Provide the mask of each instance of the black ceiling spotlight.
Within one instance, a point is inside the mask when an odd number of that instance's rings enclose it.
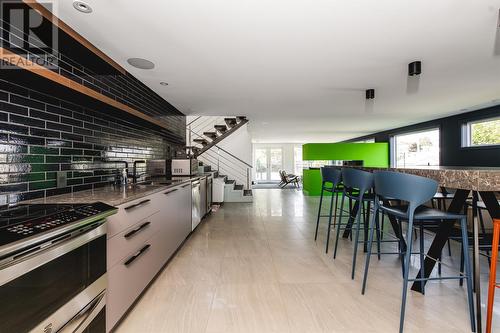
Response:
[[[421,61],[415,61],[408,64],[408,75],[411,76],[420,75],[421,73]]]
[[[375,89],[368,89],[365,91],[365,95],[367,100],[374,99],[375,97]]]

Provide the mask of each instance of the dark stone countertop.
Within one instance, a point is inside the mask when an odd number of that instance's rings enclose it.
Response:
[[[48,203],[87,203],[99,201],[113,206],[117,206],[125,203],[134,200],[183,184],[199,178],[200,177],[185,177],[187,178],[168,180],[157,180],[142,182],[135,184],[130,184],[126,186],[120,186],[110,185],[91,190],[87,190],[37,199],[20,202],[23,203],[31,203],[35,204]]]
[[[445,166],[421,166],[417,167],[393,168],[359,167],[354,168],[369,170],[386,170],[407,173],[422,176],[436,180],[440,186],[457,189],[465,189],[477,191],[500,191],[500,167],[479,167]]]

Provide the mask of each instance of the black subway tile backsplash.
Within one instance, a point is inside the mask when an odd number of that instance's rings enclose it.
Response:
[[[15,95],[10,95],[10,102],[14,104],[19,104],[25,106],[31,107],[32,108],[36,108],[41,110],[45,110],[45,104],[32,99]]]
[[[82,127],[82,122],[73,118],[61,117],[61,121],[62,123],[71,125],[75,126]]]
[[[12,114],[10,116],[10,122],[20,124],[22,124],[35,127],[45,128],[45,122],[41,120],[27,117],[20,116]]]
[[[59,131],[72,132],[72,126],[66,125],[65,125],[58,123],[47,122],[46,124],[46,128],[49,129],[57,130]]]
[[[55,72],[154,118],[164,121],[167,128],[161,129],[115,108],[93,100],[89,97],[85,98],[59,91],[51,85],[39,84],[38,79],[28,84],[23,78],[0,79],[0,205],[25,200],[101,187],[113,182],[124,166],[120,161],[127,161],[131,173],[133,160],[170,159],[176,150],[182,150],[185,143],[186,120],[183,114],[129,73],[120,73],[114,70],[96,73],[101,67],[95,65],[91,55],[80,61],[93,69],[86,68],[66,54],[60,54],[57,68],[50,69]],[[57,189],[56,176],[59,170],[67,173],[67,187]],[[139,165],[139,173],[145,172],[144,165]],[[94,62],[102,64],[102,60],[96,58]]]
[[[27,107],[24,107],[7,103],[8,102],[0,102],[0,110],[11,113],[16,114],[28,116],[29,110]]]
[[[46,120],[57,122],[59,121],[59,116],[46,112],[41,111],[34,109],[30,109],[29,112],[29,116],[32,117],[41,119]]]
[[[116,176],[120,174],[124,164],[115,162],[124,160],[129,162],[129,172],[132,172],[132,164],[134,160],[171,158],[166,154],[182,147],[176,142],[172,142],[154,127],[145,127],[139,124],[129,115],[115,116],[101,110],[96,110],[68,102],[11,84],[0,79],[0,100],[7,100],[11,102],[0,102],[0,204],[8,203],[100,187],[113,182]],[[57,189],[56,178],[56,171],[65,171],[67,175],[67,187]],[[144,165],[138,165],[139,172],[144,172]]]
[[[64,116],[68,117],[72,117],[73,116],[73,112],[69,110],[59,107],[51,105],[47,105],[47,111],[53,113]]]

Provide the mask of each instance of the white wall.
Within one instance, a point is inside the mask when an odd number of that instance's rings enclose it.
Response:
[[[252,165],[252,140],[250,134],[248,130],[248,126],[246,123],[245,125],[236,130],[235,132],[219,143],[217,145],[223,149],[227,150],[232,154],[236,156],[240,159],[251,165]]]

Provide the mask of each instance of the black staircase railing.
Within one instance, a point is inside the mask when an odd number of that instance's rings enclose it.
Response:
[[[211,139],[200,133],[204,133],[214,129],[216,125],[219,127],[224,123],[224,117],[198,117],[187,124],[187,130],[189,147],[188,148],[193,156],[203,163],[211,165],[213,169],[215,169],[222,175],[226,175],[230,179],[234,179],[237,183],[244,184],[245,189],[251,189],[250,181],[252,165],[231,153],[217,144],[239,128],[246,124],[249,121],[243,117],[237,120],[233,118],[236,123],[222,133],[215,139]],[[196,147],[197,141],[202,142],[202,140],[207,141],[203,147]]]

